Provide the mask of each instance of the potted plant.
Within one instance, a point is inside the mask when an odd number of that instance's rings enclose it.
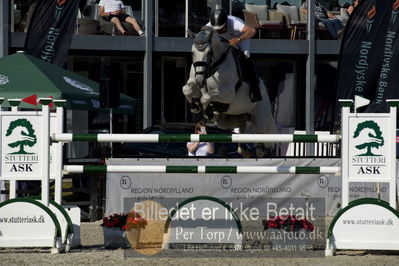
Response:
[[[115,213],[102,219],[102,223],[101,225],[103,229],[104,240],[104,244],[105,248],[126,248],[129,246],[127,241],[124,236],[124,229],[126,222],[127,214],[119,214]]]
[[[147,221],[143,218],[136,212],[132,211],[127,214],[126,223],[123,228],[126,232],[126,235],[129,242],[132,248],[136,248],[138,247],[141,229],[144,229],[147,224]]]
[[[141,229],[145,228],[147,221],[143,218],[135,211],[132,211],[127,214],[118,214],[116,213],[109,216],[103,218],[101,226],[102,226],[104,235],[104,244],[105,248],[125,248],[129,247],[129,241],[133,247],[136,247],[139,239]]]

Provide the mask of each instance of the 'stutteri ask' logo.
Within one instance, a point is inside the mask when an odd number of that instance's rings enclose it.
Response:
[[[7,143],[8,146],[12,148],[19,148],[19,150],[8,154],[18,154],[22,155],[29,154],[34,154],[25,151],[25,146],[33,147],[37,142],[37,138],[35,134],[35,129],[34,131],[32,124],[28,120],[23,118],[24,119],[18,119],[11,122],[7,130],[6,136],[12,138],[11,142]]]

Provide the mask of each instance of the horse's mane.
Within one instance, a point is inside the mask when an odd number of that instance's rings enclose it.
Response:
[[[218,34],[218,32],[213,29],[213,27],[204,25],[201,29],[200,32],[197,33],[193,41],[194,45],[197,49],[198,50],[202,51],[206,48],[208,44],[212,44],[212,41],[218,41],[225,43],[225,44],[230,45],[228,40]],[[216,36],[219,37],[215,40],[214,37]]]

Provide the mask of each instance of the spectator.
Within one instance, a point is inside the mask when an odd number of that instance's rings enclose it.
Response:
[[[208,156],[214,153],[214,147],[213,143],[207,142],[188,142],[187,145],[188,152],[188,156]],[[195,127],[195,134],[207,134],[205,124],[202,122],[198,122]]]
[[[337,18],[323,6],[317,1],[315,0],[315,15],[318,21],[320,21],[325,25],[333,39],[338,39],[338,36],[341,35],[343,29],[343,25],[341,21]],[[305,1],[302,5],[301,12],[305,13],[306,15],[308,6],[306,0]]]
[[[121,22],[125,22],[130,23],[137,32],[138,32],[139,36],[143,36],[144,34],[137,22],[136,19],[126,14],[123,2],[119,0],[101,0],[99,3],[99,15],[105,19],[103,20],[109,21],[115,24],[117,28],[122,35],[128,35],[130,34],[126,31]]]
[[[230,45],[238,47],[244,53],[243,60],[245,65],[244,69],[250,88],[250,98],[252,102],[256,102],[262,100],[260,89],[256,72],[255,66],[250,57],[249,48],[249,39],[253,37],[256,33],[255,29],[244,24],[244,23],[241,19],[234,16],[228,16],[224,10],[220,9],[217,9],[211,12],[210,18],[210,22],[205,25],[208,26],[213,27],[218,33],[229,41]]]
[[[354,10],[358,5],[360,2],[360,0],[354,0],[352,4],[352,5],[349,6],[347,11],[350,16]]]

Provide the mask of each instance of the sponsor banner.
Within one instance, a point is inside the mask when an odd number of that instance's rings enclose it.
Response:
[[[263,198],[326,198],[326,215],[333,216],[341,206],[342,188],[341,175],[309,174],[154,174],[132,173],[107,173],[106,192],[106,215],[117,213],[128,213],[130,206],[123,207],[125,199],[148,200],[164,198],[179,198],[186,199],[203,195],[221,198],[248,199],[254,201]],[[118,159],[114,158],[107,160],[107,165],[184,165],[235,166],[239,165],[254,166],[337,166],[341,164],[339,159],[227,159],[144,159]],[[362,182],[351,183],[349,190],[351,200],[366,197],[378,198],[377,184]],[[385,183],[380,184],[381,199],[388,201],[389,186]]]
[[[2,151],[1,176],[6,176],[12,178],[16,178],[22,175],[26,178],[29,177],[33,178],[41,175],[41,168],[42,158],[40,155],[42,130],[41,123],[41,117],[37,116],[9,116],[7,117],[3,116],[1,121],[2,135],[2,141],[1,145]]]
[[[399,0],[388,0],[384,1],[376,0],[363,0],[355,10],[345,27],[345,34],[342,42],[338,74],[337,99],[353,99],[354,95],[359,95],[371,100],[371,104],[367,108],[363,108],[367,112],[384,112],[389,111],[384,99],[394,99],[399,97],[399,93],[397,89],[399,81],[395,77],[396,70],[399,66],[398,59],[398,49],[394,49],[397,45],[397,36],[399,25]],[[339,112],[337,103],[336,114],[340,113]]]
[[[26,53],[59,66],[63,66],[65,62],[76,24],[76,17],[77,17],[79,1],[65,0],[43,0],[38,2],[34,10],[29,26],[25,43],[25,49]]]
[[[0,247],[21,247],[34,246],[38,247],[45,246],[53,246],[55,240],[57,227],[55,224],[55,217],[50,217],[53,215],[49,209],[40,203],[35,203],[35,200],[27,199],[26,198],[21,201],[15,200],[10,200],[5,202],[0,205]]]
[[[392,146],[389,140],[390,117],[374,117],[374,119],[357,117],[349,117],[349,123],[348,121],[350,139],[349,146],[349,180],[360,180],[360,179],[372,181],[380,180],[389,181],[391,178],[391,165],[394,165],[394,158],[390,158],[390,150]]]
[[[362,199],[355,202],[346,209],[340,212],[340,215],[337,215],[332,232],[334,244],[338,249],[369,249],[390,250],[398,248],[399,240],[399,218],[396,210],[390,207],[387,203],[372,199]]]
[[[199,196],[183,200],[179,198],[167,198],[144,200],[125,198],[124,207],[133,211],[147,222],[141,229],[138,242],[132,244],[132,232],[127,231],[126,233],[132,248],[136,250],[136,255],[149,255],[159,257],[198,257],[198,252],[207,251],[203,256],[220,257],[240,256],[245,257],[274,257],[279,256],[302,257],[316,257],[324,256],[323,251],[320,247],[325,246],[325,200],[318,198],[262,198],[254,199],[218,198],[207,196]],[[161,250],[161,246],[170,248]]]
[[[42,180],[42,158],[41,153],[42,133],[42,118],[39,114],[9,115],[5,112],[0,115],[2,132],[1,141],[1,161],[0,176],[6,179],[27,180]],[[50,178],[54,179],[56,175],[53,157],[55,153],[55,145],[50,145]],[[50,117],[50,132],[56,132],[57,120],[56,115],[54,112]]]

